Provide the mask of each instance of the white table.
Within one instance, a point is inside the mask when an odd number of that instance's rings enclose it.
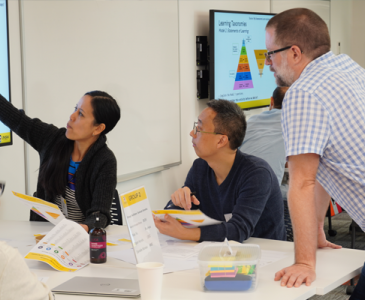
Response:
[[[204,292],[200,284],[199,270],[197,269],[173,273],[164,275],[162,295],[162,300],[187,299],[202,299],[217,300],[229,296],[229,300],[242,299],[244,294],[244,300],[263,299],[277,300],[293,299],[304,300],[316,294],[323,295],[350,279],[359,274],[365,260],[365,251],[348,249],[333,250],[329,249],[319,249],[317,256],[317,280],[308,287],[303,285],[299,288],[291,288],[281,287],[279,282],[273,280],[275,272],[293,263],[294,259],[294,243],[254,238],[250,238],[246,243],[259,244],[262,250],[269,250],[287,252],[288,256],[281,260],[258,269],[258,287],[255,291],[247,293],[238,293]],[[99,265],[91,264],[76,273],[67,273],[56,271],[45,263],[26,260],[28,265],[34,273],[42,277],[49,277],[47,284],[51,289],[74,276],[129,278],[137,278],[137,273],[134,266],[113,258],[109,257],[106,264]],[[38,222],[0,221],[0,239],[9,239],[35,244],[33,234],[49,231],[54,226],[48,223]],[[75,300],[90,299],[90,297],[77,296],[57,295],[56,300]],[[126,232],[126,227],[120,226],[107,229],[111,231]],[[23,246],[18,249],[24,255],[30,250],[32,246]],[[109,247],[107,251],[119,250],[124,247]],[[111,300],[107,297],[92,297],[98,299]]]

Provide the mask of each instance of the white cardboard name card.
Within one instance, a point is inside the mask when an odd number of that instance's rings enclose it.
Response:
[[[149,262],[159,262],[164,263],[161,249],[157,233],[156,227],[155,227],[149,202],[144,186],[136,189],[120,195],[121,204],[123,208],[132,242],[135,255],[138,263]]]

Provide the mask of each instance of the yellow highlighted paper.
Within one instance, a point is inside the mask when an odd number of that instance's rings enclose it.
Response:
[[[222,223],[222,222],[211,218],[199,210],[188,210],[190,211],[182,210],[157,210],[151,212],[157,217],[164,221],[164,217],[166,213],[167,214],[179,221],[184,227],[190,228],[194,228],[202,226],[214,225]],[[199,224],[193,224],[195,223],[193,222],[197,223]]]
[[[19,193],[13,191],[13,194],[18,197],[21,202],[26,205],[34,212],[48,221],[55,225],[56,225],[60,222],[65,219],[65,217],[58,206],[56,204],[48,202],[38,198],[26,195]]]
[[[25,200],[36,203],[44,205],[55,208],[55,209],[59,209],[57,205],[43,200],[41,199],[19,193],[13,191],[13,194],[18,197]]]
[[[48,264],[55,269],[59,271],[69,272],[73,272],[78,270],[79,269],[68,268],[62,265],[54,258],[50,256],[38,253],[29,252],[25,257],[26,259],[35,260],[47,263]]]
[[[19,193],[13,191],[13,194],[18,197],[21,202],[26,205],[34,212],[48,221],[55,225],[56,225],[60,222],[65,219],[65,217],[58,206],[56,204],[48,202],[38,198],[26,195]]]
[[[60,223],[53,228],[50,232],[43,237],[42,241],[36,245],[29,251],[25,257],[27,259],[40,261],[48,264],[56,270],[64,272],[73,272],[81,269],[87,265],[90,261],[89,250],[89,236],[81,226],[75,222],[65,219],[63,219]]]

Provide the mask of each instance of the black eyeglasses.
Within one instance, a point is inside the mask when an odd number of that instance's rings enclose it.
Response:
[[[3,193],[5,188],[5,182],[0,182],[0,197]]]
[[[293,46],[289,46],[276,50],[264,53],[265,57],[268,62],[271,62],[271,56],[272,54],[280,52],[291,48]]]
[[[210,132],[199,130],[198,131],[197,125],[198,127],[198,122],[194,122],[193,128],[193,132],[195,136],[197,133],[198,132],[206,133],[210,134],[219,135],[223,135],[222,133]]]
[[[210,132],[199,130],[198,131],[197,125],[198,127],[198,122],[194,122],[193,128],[193,132],[195,136],[197,133],[198,132],[211,134],[218,135],[226,135],[222,133]],[[229,141],[229,138],[227,135],[228,139]]]

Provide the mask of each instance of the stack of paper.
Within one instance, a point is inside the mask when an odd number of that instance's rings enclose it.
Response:
[[[73,272],[78,270],[88,265],[90,261],[89,254],[89,236],[83,228],[78,224],[70,220],[64,219],[57,225],[35,246],[32,249],[25,257],[27,259],[36,260],[47,263],[55,269],[60,271]]]
[[[66,218],[64,216],[57,205],[43,200],[38,198],[25,195],[19,193],[13,192],[13,194],[19,198],[23,204],[27,205],[34,212],[53,224],[56,225]]]
[[[190,211],[184,210],[155,210],[157,211],[152,211],[153,214],[158,217],[163,221],[165,216],[163,215],[168,214],[173,217],[178,221],[185,227],[190,228],[194,228],[203,226],[214,225],[222,223],[221,221],[216,220],[209,217],[199,210],[188,210]]]

